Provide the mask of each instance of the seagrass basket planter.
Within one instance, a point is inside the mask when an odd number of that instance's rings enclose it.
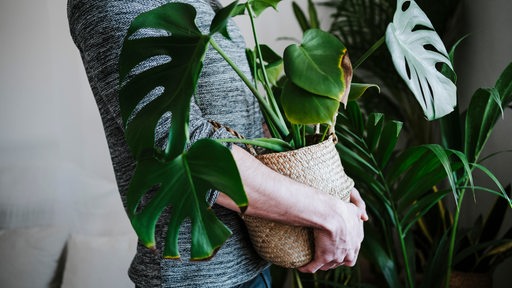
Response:
[[[331,136],[329,139],[319,143],[295,150],[285,152],[265,154],[256,156],[261,162],[273,170],[304,184],[314,187],[337,198],[349,202],[350,192],[354,185],[353,180],[346,175],[342,166],[339,155],[336,149],[334,140]],[[313,230],[310,228],[288,225],[251,216],[243,216],[246,225],[253,245],[260,256],[271,263],[287,268],[296,268],[304,265],[311,261],[314,255],[314,243]]]

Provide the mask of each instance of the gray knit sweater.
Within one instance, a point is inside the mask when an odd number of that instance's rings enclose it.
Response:
[[[135,164],[125,140],[118,102],[118,59],[123,38],[132,19],[141,13],[171,1],[159,0],[68,0],[68,16],[71,35],[81,54],[84,65],[102,120],[121,197],[125,204],[127,187],[134,171]],[[204,262],[189,262],[190,250],[190,223],[186,222],[181,228],[179,238],[182,260],[163,260],[160,253],[155,254],[140,244],[129,271],[130,278],[140,287],[231,287],[247,281],[255,276],[269,264],[259,258],[253,250],[243,223],[237,214],[214,204],[213,209],[219,218],[232,230],[233,234],[212,260]],[[263,134],[261,128],[262,118],[256,100],[232,70],[213,49],[209,49],[204,60],[204,66],[196,93],[191,105],[190,129],[192,142],[204,137],[217,138],[232,137],[224,130],[214,131],[206,119],[211,119],[231,127],[249,137],[259,137]],[[242,37],[234,24],[230,22],[228,29],[233,40],[229,41],[219,36],[215,40],[226,52],[249,75],[244,52],[245,44]],[[180,0],[194,6],[198,12],[196,23],[203,32],[207,31],[216,7],[207,0]],[[157,225],[157,249],[161,252],[165,236],[165,221],[160,221]],[[170,118],[160,122],[157,133],[157,141],[165,138]],[[172,208],[164,212],[161,219],[166,220]]]

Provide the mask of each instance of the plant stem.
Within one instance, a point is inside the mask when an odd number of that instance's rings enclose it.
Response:
[[[445,282],[445,288],[449,288],[450,282],[453,259],[454,250],[458,224],[460,216],[460,211],[465,192],[463,189],[459,195],[459,199],[456,199],[456,209],[454,217],[450,239],[450,243],[448,257],[447,266],[447,270]]]
[[[412,288],[413,286],[414,288],[414,283],[412,277],[409,261],[406,246],[404,240],[405,236],[403,232],[402,228],[400,224],[400,220],[397,213],[395,208],[393,208],[393,215],[397,224],[397,231],[400,242],[400,246],[403,257],[406,274],[408,283],[408,287]]]
[[[277,115],[274,111],[269,105],[265,98],[259,93],[257,89],[245,75],[236,65],[222,49],[218,45],[213,38],[210,38],[209,43],[223,58],[232,68],[242,80],[250,90],[257,99],[260,104],[264,110],[273,123],[275,123],[277,127],[282,135],[286,135],[289,133],[287,128],[283,121],[279,119],[283,119]]]
[[[385,41],[385,35],[384,35],[378,40],[357,60],[353,66],[353,70],[357,69],[360,65],[380,47]]]
[[[303,142],[302,144],[302,139],[300,136],[301,132],[300,134],[301,129],[300,124],[292,124],[290,129],[293,137],[293,147],[298,148],[306,146],[304,144]]]
[[[256,53],[261,67],[260,67],[263,75],[264,81],[263,85],[267,94],[269,101],[270,99],[270,104],[273,109],[274,113],[276,113],[280,119],[279,120],[285,123],[283,119],[278,106],[275,100],[268,76],[264,65],[264,61],[261,50],[258,38],[256,31],[254,19],[254,12],[251,5],[248,3],[246,3],[246,7],[248,12],[251,25],[251,29],[253,34],[253,37],[255,44]]]
[[[330,135],[330,127],[332,126],[328,125],[324,131],[322,135],[321,141],[324,141],[328,135],[329,137]]]
[[[303,288],[303,287],[300,277],[299,272],[298,274],[297,270],[294,269],[293,272],[298,288]]]

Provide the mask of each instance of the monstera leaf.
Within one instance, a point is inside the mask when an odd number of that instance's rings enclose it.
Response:
[[[221,223],[207,206],[206,200],[209,189],[221,190],[243,209],[247,206],[247,200],[236,165],[228,148],[213,140],[207,139],[197,141],[185,152],[189,136],[188,125],[191,98],[195,91],[202,66],[202,62],[213,33],[219,32],[227,36],[226,23],[238,2],[234,3],[218,11],[212,22],[209,35],[203,35],[195,24],[196,11],[191,5],[180,3],[168,3],[140,15],[134,19],[125,38],[120,57],[120,105],[127,141],[136,161],[136,169],[128,190],[128,214],[139,239],[149,248],[155,247],[155,226],[166,206],[172,208],[168,225],[164,256],[170,258],[179,258],[177,238],[181,224],[186,219],[190,219],[192,227],[191,259],[196,260],[209,259],[231,234],[228,228]],[[155,128],[162,117],[170,112],[172,119],[165,149],[155,148]],[[163,31],[157,36],[144,37],[140,31]]]
[[[120,79],[126,79],[135,67],[155,56],[167,56],[170,60],[138,73],[120,89],[120,104],[122,117],[126,128],[126,136],[131,149],[137,158],[146,151],[154,150],[154,130],[160,118],[169,111],[173,114],[166,154],[171,159],[177,157],[183,150],[188,139],[189,102],[195,90],[201,68],[201,62],[206,51],[209,39],[209,35],[202,35],[194,22],[196,11],[192,6],[180,3],[171,3],[142,14],[134,19],[125,38],[120,57]],[[142,29],[156,29],[168,31],[170,35],[139,38],[132,36]],[[152,91],[160,87],[164,89],[161,95],[141,108],[143,99]],[[130,118],[135,111],[134,117]]]
[[[323,123],[332,125],[340,102],[346,103],[352,76],[352,69],[345,46],[334,36],[318,29],[310,29],[304,33],[301,45],[291,45],[286,48],[284,54],[284,68],[289,81],[284,88],[281,100],[284,111],[288,119],[295,124],[308,124]]]
[[[395,67],[415,96],[423,110],[426,117],[430,120],[439,118],[451,112],[456,104],[456,85],[441,72],[444,68],[448,67],[453,71],[446,49],[427,16],[413,0],[398,0],[393,22],[389,24],[386,33],[386,42],[392,57]]]
[[[172,209],[169,220],[164,256],[173,259],[179,258],[178,239],[178,232],[183,221],[188,217],[192,222],[192,237],[191,260],[201,260],[210,258],[231,234],[230,230],[218,220],[212,210],[207,207],[206,199],[208,191],[212,188],[222,191],[232,198],[243,210],[247,207],[247,201],[236,165],[231,156],[231,152],[221,144],[211,139],[203,139],[196,142],[189,150],[171,161],[163,162],[153,158],[142,159],[137,163],[136,172],[130,184],[127,198],[128,214],[141,242],[152,249],[155,245],[155,226],[164,208],[170,205]],[[146,191],[158,186],[153,197],[139,210],[140,202]]]

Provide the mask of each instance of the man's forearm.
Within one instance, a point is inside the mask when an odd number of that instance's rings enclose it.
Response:
[[[267,167],[240,147],[234,145],[232,150],[233,156],[239,168],[240,173],[249,201],[249,206],[246,212],[247,215],[260,217],[293,225],[305,226],[314,228],[329,229],[329,222],[335,220],[332,216],[336,216],[346,203],[334,198],[326,193],[293,180],[274,171]],[[237,210],[236,205],[225,195],[221,193],[217,201],[218,204],[233,210]]]
[[[351,202],[347,203],[333,197],[328,194],[303,184],[299,183],[268,168],[244,150],[237,146],[233,146],[232,153],[239,169],[243,184],[249,199],[249,205],[246,214],[294,225],[310,227],[314,229],[315,241],[315,255],[311,262],[298,269],[302,272],[312,272],[331,269],[341,265],[354,266],[364,234],[363,229],[363,221],[367,220],[364,203],[356,189],[351,192]],[[221,193],[217,199],[217,203],[228,208],[237,211],[237,206],[226,195]]]

